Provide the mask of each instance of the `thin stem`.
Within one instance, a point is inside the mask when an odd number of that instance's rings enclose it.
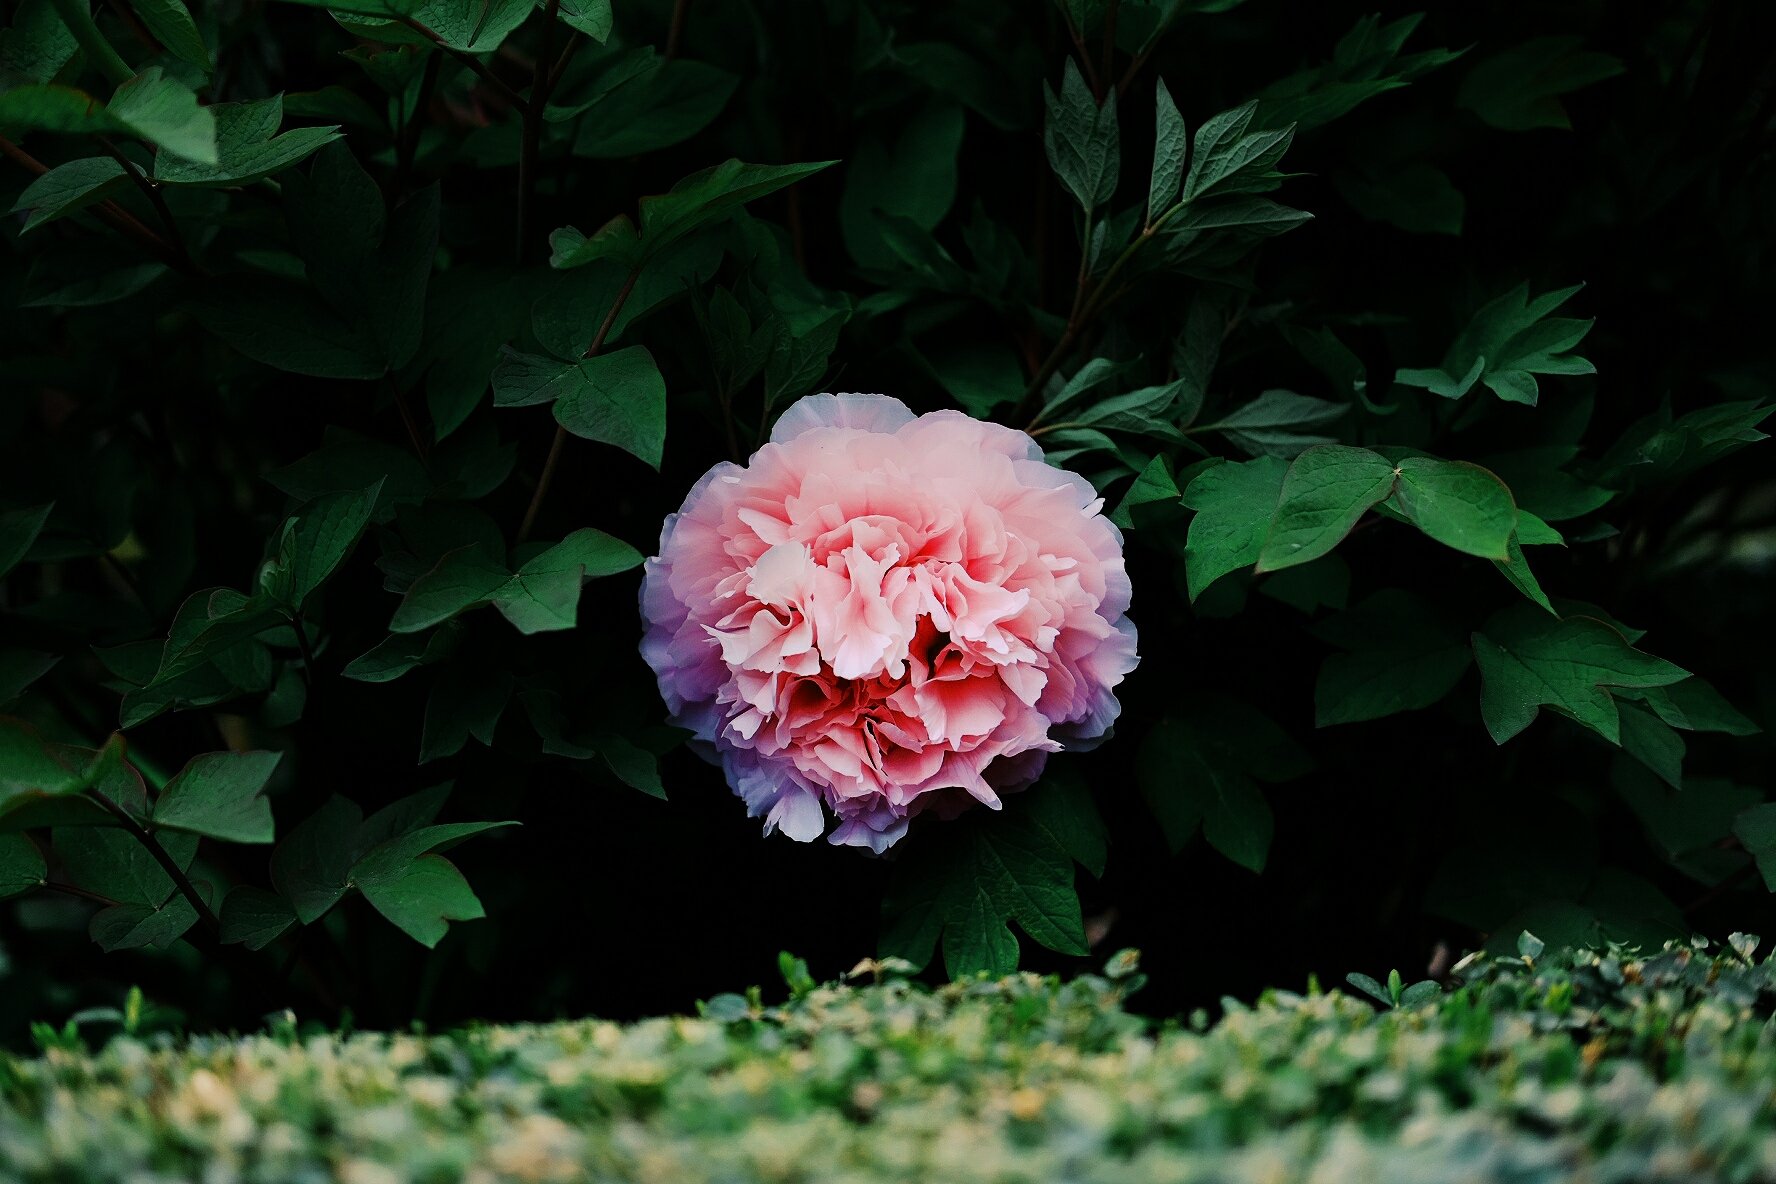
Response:
[[[70,884],[45,880],[38,886],[43,889],[55,891],[106,906],[115,906],[122,903],[110,897]]]
[[[409,185],[413,162],[424,126],[421,117],[429,106],[439,71],[441,57],[435,53],[428,56],[411,116],[405,118],[397,146],[397,166],[393,189],[393,200],[398,201],[404,196]]]
[[[92,211],[99,219],[145,248],[164,262],[176,267],[183,266],[177,251],[127,211],[108,200],[92,207]],[[39,177],[50,169],[7,138],[0,136],[0,153],[5,155]]]
[[[1122,252],[1088,294],[1090,238],[1092,227],[1091,211],[1087,211],[1085,230],[1086,234],[1072,312],[1062,336],[1028,384],[1019,407],[1026,407],[1037,396],[1077,340],[1082,330],[1121,294],[1121,289],[1113,289],[1113,283],[1133,258],[1186,203],[1179,202],[1145,227]],[[1039,412],[1030,422],[1030,427],[1040,422],[1041,416]]]
[[[184,270],[196,271],[195,264],[184,241],[176,220],[166,203],[158,185],[130,161],[108,137],[101,135],[94,138],[119,165],[135,186],[143,193],[155,210],[167,232],[168,240],[185,264]]]
[[[120,85],[133,77],[135,72],[109,43],[94,21],[87,0],[52,0],[63,22],[87,56],[90,63],[114,86]]]
[[[528,538],[552,483],[568,434],[566,428],[558,424],[542,472],[521,522],[516,541],[521,542]],[[618,292],[583,357],[590,358],[596,355],[602,347],[620,311],[632,292],[640,274],[639,266],[630,271]]]
[[[559,0],[547,0],[543,14],[544,22],[541,45],[535,60],[529,101],[523,112],[518,174],[518,202],[515,222],[515,258],[521,267],[526,262],[535,186],[535,172],[552,63],[551,54]]]
[[[316,663],[314,650],[299,612],[291,615],[290,620],[303,661],[303,673],[304,683],[312,696],[315,680]]]
[[[1108,0],[1105,11],[1100,76],[1107,80],[1113,77],[1112,70],[1114,62],[1114,56],[1119,0]]]
[[[690,0],[675,0],[670,21],[664,59],[669,62],[677,57],[680,49],[688,9]]]
[[[155,836],[146,830],[124,809],[100,791],[88,790],[86,795],[118,820],[119,825],[135,837],[158,863],[212,934],[220,933],[219,920],[203,899],[186,873],[159,843]]]
[[[111,551],[100,552],[101,563],[117,577],[144,612],[145,616],[152,620],[154,615],[147,601],[140,584],[135,576]]]
[[[1093,57],[1084,39],[1083,32],[1073,21],[1070,14],[1064,14],[1067,30],[1075,48],[1083,74],[1095,98],[1101,103],[1104,95],[1093,61]]]
[[[1133,58],[1116,85],[1117,94],[1119,98],[1125,94],[1149,59],[1157,44],[1157,37],[1152,45],[1141,51]]]
[[[473,72],[492,88],[511,106],[521,111],[527,107],[526,100],[502,80],[492,73],[490,69],[472,54],[452,46],[439,34],[422,23],[408,16],[398,15],[394,18],[432,42],[434,46],[449,54]]]
[[[420,431],[418,421],[404,392],[391,373],[388,377],[388,382],[408,439],[416,456],[424,466],[429,462],[429,448],[426,441],[426,436]]]

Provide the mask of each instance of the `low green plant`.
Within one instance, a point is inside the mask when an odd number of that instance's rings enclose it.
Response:
[[[443,1035],[272,1033],[241,1038],[119,1035],[92,1051],[55,1043],[36,1058],[0,1058],[0,1171],[12,1179],[90,1183],[199,1176],[282,1182],[312,1178],[537,1181],[601,1178],[646,1181],[1184,1181],[1315,1177],[1454,1180],[1754,1180],[1776,1164],[1776,1113],[1768,1087],[1776,1065],[1766,1017],[1776,1000],[1776,961],[1754,959],[1756,940],[1736,935],[1727,948],[1685,943],[1645,956],[1616,949],[1473,957],[1445,981],[1382,994],[1382,1007],[1343,993],[1268,991],[1250,1005],[1227,1000],[1221,1018],[1155,1025],[1124,1010],[1144,979],[1127,951],[1096,976],[972,978],[932,990],[867,961],[848,977],[886,982],[810,985],[800,961],[784,957],[790,1000],[767,1005],[758,989],[709,1001],[697,1017],[467,1029]]]

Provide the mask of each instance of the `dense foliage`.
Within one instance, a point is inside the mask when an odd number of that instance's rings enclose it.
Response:
[[[8,0],[0,43],[0,197],[10,208],[0,260],[0,896],[0,1013],[38,1016],[116,1000],[125,980],[204,1023],[251,1022],[274,1006],[373,1022],[649,1013],[760,969],[783,946],[838,965],[873,950],[956,972],[1060,964],[1106,939],[1151,949],[1166,1009],[1362,961],[1406,965],[1528,927],[1555,944],[1758,928],[1776,881],[1776,811],[1770,784],[1772,486],[1753,443],[1772,404],[1772,5],[1468,4],[1420,15],[1260,0],[672,3],[668,0],[350,0],[346,3]],[[1098,487],[1126,532],[1142,655],[1110,744],[1056,761],[1036,788],[949,822],[921,820],[888,858],[768,839],[670,727],[637,649],[636,566],[701,473],[749,453],[792,398],[827,388],[873,390],[1018,426]]]
[[[1219,1019],[1151,1029],[1123,1007],[1139,978],[1127,953],[1112,960],[1107,976],[981,978],[932,991],[904,983],[816,986],[796,960],[784,958],[792,999],[780,1006],[733,994],[710,999],[698,1017],[478,1028],[451,1035],[304,1034],[287,1018],[251,1038],[121,1035],[89,1055],[74,1036],[45,1031],[43,1056],[0,1060],[0,1171],[19,1181],[299,1180],[560,1181],[1173,1181],[1363,1179],[1388,1181],[1763,1180],[1776,1171],[1776,1117],[1768,1086],[1776,1061],[1767,1015],[1776,998],[1776,962],[1751,960],[1755,940],[1735,938],[1736,951],[1675,947],[1649,958],[1586,951],[1573,956],[1496,956],[1464,967],[1465,984],[1446,993],[1428,983],[1373,1003],[1353,994],[1273,991]]]

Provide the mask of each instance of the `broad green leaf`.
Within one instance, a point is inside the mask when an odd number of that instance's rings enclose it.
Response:
[[[1229,700],[1217,703],[1200,701],[1159,722],[1143,740],[1137,761],[1137,783],[1173,851],[1181,849],[1200,829],[1209,843],[1224,855],[1252,871],[1263,871],[1273,830],[1272,811],[1254,780],[1286,781],[1305,771],[1306,759],[1274,723],[1245,705]]]
[[[1626,65],[1612,55],[1582,48],[1585,39],[1577,36],[1542,36],[1490,57],[1470,70],[1457,95],[1457,104],[1478,114],[1486,123],[1501,130],[1520,131],[1544,128],[1571,129],[1568,117],[1559,97],[1623,73]]]
[[[1462,50],[1435,49],[1402,54],[1405,42],[1424,17],[1412,14],[1384,23],[1379,15],[1361,16],[1335,46],[1330,61],[1313,65],[1284,78],[1260,91],[1260,125],[1274,127],[1295,123],[1303,130],[1320,126],[1343,116],[1365,101],[1403,86],[1461,56]]]
[[[1619,712],[1611,689],[1663,687],[1684,680],[1690,674],[1671,663],[1633,648],[1617,631],[1601,621],[1586,616],[1557,619],[1523,605],[1500,614],[1472,639],[1482,678],[1481,711],[1494,742],[1502,744],[1532,723],[1544,705],[1577,721],[1614,744],[1620,744]]]
[[[814,390],[826,374],[830,359],[847,318],[843,311],[828,316],[802,331],[794,331],[786,322],[781,324],[771,346],[764,369],[766,407],[774,408]]]
[[[678,144],[703,130],[720,114],[740,82],[738,76],[707,63],[680,59],[658,62],[601,97],[581,118],[572,151],[577,156],[598,159],[617,159],[649,153]]]
[[[237,843],[270,843],[275,839],[271,803],[262,794],[282,755],[278,752],[213,752],[193,758],[168,784],[153,807],[154,825]]]
[[[215,115],[217,135],[217,162],[207,166],[169,157],[156,159],[154,177],[165,184],[199,186],[241,186],[278,173],[300,162],[340,137],[339,125],[297,128],[277,135],[283,116],[283,98],[279,94],[266,99],[239,103],[218,104],[208,109]]]
[[[223,901],[220,913],[220,941],[225,944],[243,944],[249,951],[262,949],[295,924],[298,919],[290,904],[281,895],[248,885],[239,885],[232,889]]]
[[[1188,593],[1192,602],[1219,577],[1257,562],[1280,498],[1289,465],[1274,457],[1263,457],[1244,463],[1226,463],[1207,469],[1188,484],[1182,498],[1184,505],[1197,511],[1189,527],[1185,555]]]
[[[47,865],[35,842],[24,834],[0,833],[0,899],[18,895],[40,886],[47,878]]]
[[[1683,791],[1670,791],[1642,766],[1619,758],[1612,767],[1612,783],[1633,811],[1662,855],[1686,873],[1712,883],[1737,869],[1741,856],[1721,848],[1722,838],[1733,833],[1734,818],[1762,801],[1761,790],[1727,781],[1687,777]]]
[[[384,482],[379,480],[365,490],[325,494],[311,502],[292,518],[288,538],[289,554],[287,562],[288,594],[285,604],[293,611],[299,611],[307,600],[339,566],[355,547],[372,518]]]
[[[211,66],[210,53],[189,11],[181,0],[130,0],[130,6],[154,39],[175,56],[207,72]]]
[[[505,566],[493,559],[477,544],[449,552],[410,587],[391,620],[390,629],[394,634],[414,633],[445,621],[465,610],[491,601],[511,576]]]
[[[51,832],[51,846],[59,858],[62,873],[75,885],[124,904],[141,905],[156,910],[177,896],[177,887],[159,862],[138,839],[121,828],[93,826],[59,826]],[[162,832],[151,837],[182,871],[189,869],[199,843],[196,835]]]
[[[347,893],[350,868],[357,857],[357,834],[364,821],[361,809],[348,799],[333,795],[316,812],[290,830],[274,849],[270,863],[271,879],[279,894],[287,900],[303,924],[313,924]]]
[[[1676,791],[1683,788],[1682,765],[1687,746],[1681,736],[1667,723],[1641,706],[1629,702],[1618,704],[1620,727],[1620,742],[1623,749]]]
[[[644,254],[650,257],[698,228],[726,218],[746,204],[775,192],[835,163],[831,161],[776,166],[748,164],[733,159],[686,177],[666,193],[640,199],[640,230]]]
[[[1258,197],[1241,197],[1230,200],[1191,204],[1183,214],[1166,225],[1168,233],[1176,237],[1206,230],[1239,228],[1265,236],[1280,234],[1311,219],[1313,215],[1305,211],[1285,206],[1270,199]]]
[[[1348,534],[1365,512],[1389,495],[1396,481],[1393,465],[1370,450],[1339,445],[1322,445],[1303,452],[1290,466],[1282,484],[1281,494],[1257,559],[1256,570],[1262,573],[1305,563],[1329,552]]]
[[[322,378],[367,379],[382,377],[388,366],[367,326],[349,321],[302,286],[265,276],[224,276],[207,286],[192,299],[192,311],[205,328],[247,357],[283,371]]]
[[[477,919],[485,915],[480,903],[453,864],[434,852],[487,830],[516,824],[507,822],[482,822],[426,826],[377,845],[351,867],[350,880],[385,918],[428,948],[436,945],[448,928],[447,921]]]
[[[1176,507],[1183,504],[1182,497],[1165,456],[1157,454],[1135,478],[1110,516],[1113,523],[1125,530],[1133,529],[1136,525],[1134,516],[1141,507],[1154,506]]]
[[[53,503],[31,508],[0,511],[0,577],[4,576],[23,559],[42,530],[52,509]]]
[[[0,707],[15,699],[57,664],[60,660],[58,655],[26,649],[0,648]]]
[[[572,226],[562,227],[551,233],[549,240],[551,249],[550,266],[559,271],[586,265],[608,257],[627,267],[635,266],[641,258],[641,244],[639,234],[628,215],[621,214],[609,220],[589,237]]]
[[[1765,803],[1753,807],[1738,815],[1733,824],[1733,833],[1753,857],[1767,887],[1771,892],[1776,893],[1776,803]]]
[[[1691,677],[1667,686],[1623,693],[1620,697],[1636,699],[1644,703],[1662,720],[1673,727],[1687,730],[1724,733],[1735,736],[1753,735],[1762,730],[1757,724],[1733,707],[1716,689],[1699,677]]]
[[[1410,233],[1460,235],[1465,211],[1465,199],[1446,173],[1420,160],[1401,164],[1381,175],[1353,171],[1334,174],[1334,184],[1341,196],[1366,219],[1390,224]]]
[[[495,731],[509,699],[513,683],[511,675],[504,672],[494,675],[474,672],[453,664],[445,664],[435,678],[427,701],[420,742],[419,763],[423,763],[458,753],[471,737],[485,745],[492,745]]]
[[[650,353],[642,346],[633,346],[573,363],[570,383],[554,402],[556,420],[575,436],[621,447],[657,470],[662,460],[666,425],[666,386]]]
[[[920,966],[930,961],[941,939],[945,969],[954,978],[981,972],[1004,973],[1016,967],[1018,947],[1008,923],[1013,921],[1040,944],[1069,955],[1086,953],[1083,920],[1073,882],[1073,859],[1052,833],[1052,817],[1037,825],[1013,802],[1002,815],[924,835],[897,865],[884,908],[884,925],[879,942],[883,956],[903,957]]]
[[[1359,722],[1431,706],[1445,697],[1458,683],[1472,659],[1462,635],[1443,621],[1426,601],[1401,589],[1390,589],[1376,594],[1353,608],[1330,618],[1316,628],[1315,634],[1345,651],[1328,656],[1320,669],[1314,693],[1317,728]]]
[[[1107,203],[1114,195],[1121,166],[1115,92],[1109,93],[1100,107],[1071,56],[1067,57],[1059,96],[1044,83],[1044,92],[1047,114],[1044,126],[1044,143],[1048,160],[1057,178],[1088,214]]]
[[[400,677],[417,666],[432,663],[454,651],[461,630],[447,626],[429,635],[418,633],[392,635],[374,648],[348,663],[341,672],[342,677],[370,683],[386,682]]]
[[[243,641],[262,632],[279,619],[269,604],[230,589],[219,588],[195,592],[182,604],[170,630],[159,665],[147,686],[156,687],[197,669]]]
[[[0,30],[0,82],[11,86],[21,80],[39,83],[48,83],[65,67],[78,51],[78,43],[55,9],[55,0],[21,0],[11,10],[10,26]]]
[[[964,121],[961,107],[936,101],[922,107],[909,118],[894,121],[892,138],[884,134],[863,136],[846,164],[845,186],[839,201],[840,230],[852,258],[865,267],[891,268],[899,257],[886,240],[878,212],[895,215],[928,232],[937,226],[949,212],[955,197],[958,155],[962,144]]]
[[[421,339],[425,298],[439,233],[439,187],[426,186],[387,213],[375,183],[344,144],[331,144],[317,153],[306,175],[294,171],[283,178],[283,205],[292,243],[305,260],[307,278],[341,317],[370,339],[373,354],[389,369],[400,369],[415,355]]]
[[[1505,401],[1534,405],[1540,396],[1536,375],[1588,375],[1596,372],[1590,361],[1571,352],[1589,332],[1593,321],[1549,316],[1579,290],[1579,285],[1553,291],[1531,299],[1527,284],[1522,284],[1480,308],[1451,346],[1438,369],[1402,369],[1394,376],[1397,383],[1424,388],[1444,398],[1460,398],[1480,382]]]
[[[1039,785],[1027,793],[1023,813],[1031,825],[1041,831],[1095,877],[1103,877],[1108,857],[1108,830],[1091,798],[1089,789],[1083,780],[1067,773],[1054,771],[1051,766]]]
[[[106,199],[128,182],[122,165],[108,155],[74,160],[58,166],[36,178],[19,196],[12,209],[13,213],[30,211],[21,232],[72,214]]]
[[[1349,411],[1348,405],[1302,395],[1286,390],[1269,390],[1211,423],[1194,427],[1193,432],[1219,431],[1225,433],[1232,442],[1250,455],[1292,458],[1313,445],[1332,443],[1334,438],[1315,431],[1345,416]]]
[[[1508,582],[1530,600],[1552,614],[1558,615],[1552,604],[1530,567],[1518,537],[1513,537],[1507,542],[1505,559],[1495,561],[1495,566]]]
[[[605,44],[613,29],[613,17],[611,0],[562,0],[557,9],[560,20],[600,44]]]
[[[357,887],[378,912],[426,948],[434,948],[448,930],[449,922],[485,918],[485,909],[456,866],[440,855],[423,855],[398,868],[372,875],[353,871]]]
[[[1668,406],[1632,425],[1605,456],[1596,479],[1619,489],[1673,480],[1700,469],[1746,445],[1769,438],[1757,425],[1776,412],[1776,405],[1757,400],[1727,402],[1699,409],[1673,419]]]
[[[1410,456],[1399,461],[1398,482],[1388,502],[1428,536],[1458,551],[1495,560],[1508,560],[1508,545],[1517,527],[1518,513],[1509,489],[1492,472],[1468,462],[1440,460],[1424,456]]]
[[[1198,128],[1182,190],[1183,200],[1191,206],[1210,196],[1227,196],[1275,187],[1268,177],[1292,142],[1294,125],[1248,132],[1257,104],[1249,103],[1211,118]]]
[[[105,109],[107,114],[135,135],[171,154],[201,164],[215,164],[218,159],[216,121],[210,109],[199,105],[193,91],[183,83],[166,75],[159,66],[150,66],[119,86]]]
[[[197,923],[197,912],[183,895],[174,895],[160,905],[128,903],[106,907],[95,914],[89,924],[89,935],[106,952],[144,947],[167,948]]]
[[[1189,143],[1186,125],[1162,78],[1156,85],[1156,123],[1155,144],[1146,211],[1146,224],[1150,225],[1176,202],[1180,195],[1184,169]]]

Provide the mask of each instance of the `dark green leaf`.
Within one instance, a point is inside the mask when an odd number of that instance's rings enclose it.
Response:
[[[262,793],[282,755],[275,752],[219,752],[194,757],[167,785],[153,808],[154,825],[238,843],[271,843],[275,837],[271,806]]]
[[[206,71],[211,67],[209,51],[189,11],[181,0],[130,0],[130,6],[152,37],[175,56]]]
[[[775,166],[747,164],[736,160],[729,161],[686,177],[665,194],[640,199],[640,229],[644,252],[651,256],[700,227],[728,217],[745,204],[779,190],[835,163],[831,161]]]
[[[1509,559],[1508,545],[1517,527],[1518,512],[1509,491],[1493,472],[1467,462],[1440,460],[1424,456],[1410,456],[1399,461],[1397,485],[1387,503],[1435,540],[1465,553],[1502,561]]]
[[[1060,95],[1044,85],[1047,115],[1044,127],[1044,142],[1049,164],[1064,186],[1088,213],[1106,204],[1114,196],[1120,168],[1120,155],[1115,93],[1109,93],[1100,107],[1070,55],[1066,61]]]
[[[21,230],[25,231],[74,213],[108,198],[128,182],[122,165],[108,155],[74,160],[58,166],[36,178],[19,196],[12,209],[13,213],[30,212]]]
[[[53,506],[46,504],[38,507],[5,511],[0,511],[0,577],[4,576],[23,559],[42,530]]]
[[[242,943],[249,951],[262,949],[297,922],[298,918],[288,902],[277,894],[247,885],[241,885],[232,889],[224,900],[220,912],[220,940],[225,944]]]
[[[209,166],[169,157],[157,158],[153,174],[159,181],[173,185],[216,186],[244,185],[271,176],[304,160],[341,136],[338,125],[298,128],[277,135],[283,116],[283,100],[280,94],[266,99],[240,103],[218,104],[209,108],[216,122],[218,160]],[[174,4],[178,0],[151,0]]]
[[[1277,458],[1263,457],[1249,462],[1222,464],[1205,470],[1190,483],[1183,494],[1183,504],[1197,512],[1190,525],[1185,553],[1188,593],[1193,602],[1215,579],[1258,561],[1290,467]]]
[[[567,385],[555,400],[554,411],[557,421],[573,435],[618,446],[657,469],[662,459],[666,425],[666,386],[651,355],[644,347],[632,346],[573,363]]]
[[[1189,146],[1187,128],[1162,78],[1156,85],[1156,124],[1155,145],[1146,212],[1146,223],[1150,225],[1176,202],[1180,195],[1184,168]]]
[[[1541,36],[1484,60],[1468,73],[1458,93],[1457,104],[1474,112],[1492,126],[1509,132],[1547,128],[1569,129],[1571,125],[1558,97],[1623,73],[1626,66],[1610,54],[1583,49],[1584,39],[1577,36]]]
[[[1472,640],[1482,676],[1482,715],[1495,742],[1501,744],[1527,728],[1544,705],[1588,727],[1612,743],[1620,743],[1619,712],[1610,689],[1662,687],[1684,680],[1689,674],[1677,666],[1633,648],[1614,628],[1588,616],[1557,619],[1522,605],[1501,614]]]
[[[1733,833],[1754,858],[1767,888],[1776,893],[1776,803],[1767,803],[1755,806],[1738,815],[1733,824]]]
[[[165,949],[196,924],[198,918],[195,909],[183,895],[175,895],[159,906],[132,903],[109,906],[94,915],[89,925],[89,935],[106,952],[150,946]]]
[[[24,834],[0,833],[0,899],[18,895],[40,886],[47,878],[47,866],[35,842]]]
[[[1439,618],[1428,603],[1404,590],[1390,589],[1372,596],[1350,610],[1330,618],[1318,627],[1315,634],[1347,651],[1330,655],[1321,667],[1315,689],[1316,727],[1358,722],[1431,706],[1450,693],[1469,666],[1471,653],[1461,634]]]
[[[1290,466],[1255,565],[1259,572],[1276,570],[1308,562],[1332,550],[1349,532],[1365,512],[1389,495],[1396,481],[1393,467],[1386,459],[1368,450],[1339,445],[1322,445],[1303,452]]]

